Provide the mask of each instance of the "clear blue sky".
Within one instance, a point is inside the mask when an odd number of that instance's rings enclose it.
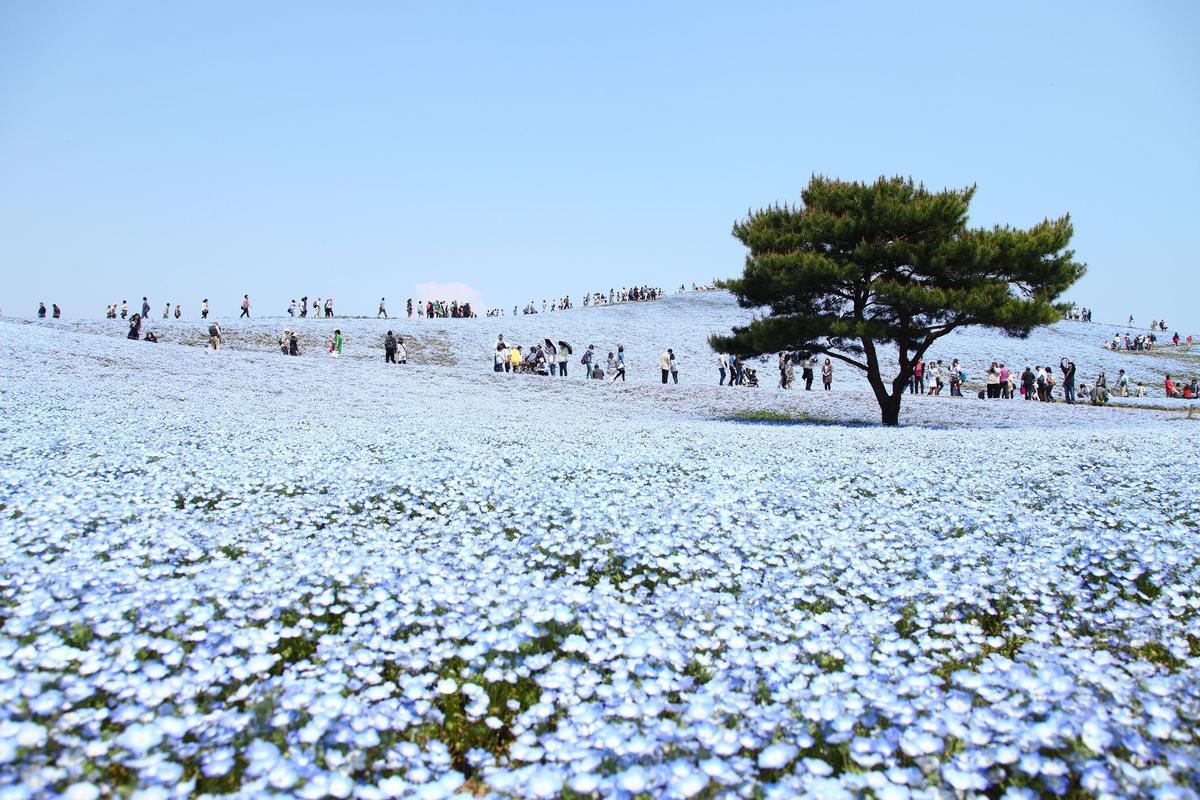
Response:
[[[205,295],[225,313],[248,291],[260,313],[281,313],[292,297],[333,295],[342,313],[370,313],[383,294],[395,313],[419,282],[463,282],[480,292],[488,304],[505,306],[638,282],[671,286],[739,274],[744,252],[728,230],[751,207],[795,199],[812,173],[867,180],[882,174],[909,174],[933,187],[978,184],[972,223],[1026,225],[1070,211],[1076,226],[1075,249],[1091,270],[1072,295],[1105,319],[1161,317],[1182,327],[1200,327],[1195,233],[1200,215],[1200,5],[1193,2],[1117,3],[453,3],[75,3],[11,0],[0,4],[0,306],[8,315],[31,315],[38,300],[61,303],[69,315],[99,315],[110,301],[183,302],[191,315]]]

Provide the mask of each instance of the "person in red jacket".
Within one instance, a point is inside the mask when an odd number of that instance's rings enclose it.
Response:
[[[1176,389],[1170,375],[1168,374],[1165,379],[1164,386],[1166,397],[1176,397]]]

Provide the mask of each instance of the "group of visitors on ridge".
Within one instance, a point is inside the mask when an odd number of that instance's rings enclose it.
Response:
[[[128,301],[123,300],[118,304],[108,304],[105,315],[107,319],[126,319],[129,315]],[[151,308],[148,298],[144,296],[142,302],[140,316],[142,320],[150,320]],[[241,303],[241,317],[246,318],[250,316],[250,303],[248,294],[243,296]],[[207,319],[209,315],[209,300],[206,298],[201,301],[200,314],[201,319]],[[161,318],[165,320],[172,316],[172,304],[168,302],[165,306]],[[175,319],[181,319],[183,313],[181,304],[176,303],[174,307],[173,315]]]

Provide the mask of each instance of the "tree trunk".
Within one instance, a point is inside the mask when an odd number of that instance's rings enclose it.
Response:
[[[899,415],[903,393],[898,391],[892,395],[887,397],[886,401],[880,400],[882,419],[883,424],[889,426],[899,426]]]

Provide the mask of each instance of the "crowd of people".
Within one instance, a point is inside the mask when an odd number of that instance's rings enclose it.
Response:
[[[129,319],[130,312],[127,300],[123,300],[118,304],[114,303],[106,306],[105,317],[109,319]],[[162,313],[162,319],[166,320],[173,315],[175,319],[181,319],[183,312],[182,304],[177,303],[173,306],[169,301],[165,306]],[[148,298],[144,296],[139,317],[145,321],[150,318],[151,308]],[[202,301],[200,312],[201,319],[207,319],[209,315],[209,302],[207,298]],[[249,317],[249,297],[245,295],[242,302],[242,317]]]
[[[1092,322],[1092,310],[1088,308],[1083,308],[1076,304],[1067,312],[1066,318],[1076,321],[1088,322]]]
[[[324,298],[316,297],[311,304],[311,316],[309,312],[310,308],[308,296],[302,296],[298,304],[295,298],[291,300],[287,310],[289,317],[306,318],[310,316],[317,318],[323,317],[330,318],[334,317],[333,297]],[[383,309],[383,300],[381,299],[380,308]]]

